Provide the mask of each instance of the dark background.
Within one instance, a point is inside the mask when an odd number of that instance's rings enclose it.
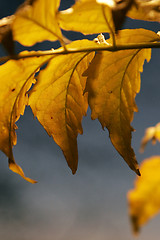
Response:
[[[78,137],[79,153],[79,167],[77,173],[73,176],[67,165],[60,149],[46,133],[38,121],[34,119],[30,109],[27,108],[24,115],[18,123],[18,143],[14,150],[14,154],[17,162],[23,169],[26,175],[34,179],[38,180],[38,184],[33,185],[25,181],[9,170],[6,156],[0,152],[0,239],[7,240],[89,240],[130,240],[134,239],[128,217],[128,212],[126,196],[127,191],[133,187],[133,182],[135,178],[135,173],[131,171],[112,146],[108,137],[108,131],[102,131],[101,126],[97,120],[91,122],[90,115],[90,110],[88,110],[88,116],[84,118],[83,123],[84,134]],[[141,92],[136,96],[136,102],[139,108],[139,113],[136,113],[132,125],[136,130],[133,134],[133,139],[132,144],[135,150],[139,164],[145,158],[154,155],[160,154],[159,144],[153,147],[149,144],[144,154],[139,154],[139,150],[140,142],[146,128],[156,124],[160,119],[160,113],[159,109],[160,97],[159,91],[160,87],[159,67],[160,67],[159,58],[160,50],[158,49],[152,51],[152,58],[149,64],[145,63],[142,78]],[[159,239],[160,231],[159,226],[160,216],[157,216],[144,227],[139,238],[141,240],[155,240]],[[0,18],[14,13],[18,5],[24,2],[19,0],[0,0]],[[148,23],[141,21],[136,21],[128,20],[125,27],[130,28],[143,27],[157,32],[159,30],[159,23]],[[35,49],[41,48],[46,49],[57,46],[56,43],[36,44]],[[61,9],[64,9],[74,1],[62,1]],[[71,32],[70,37],[75,39],[83,36]],[[4,55],[4,51],[0,50],[1,57]],[[17,50],[21,49],[17,43]]]

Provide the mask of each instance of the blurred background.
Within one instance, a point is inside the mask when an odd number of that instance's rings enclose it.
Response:
[[[128,209],[126,195],[127,191],[133,188],[133,182],[136,176],[134,172],[130,170],[124,161],[115,150],[110,142],[108,135],[108,131],[102,131],[101,124],[96,120],[91,122],[90,115],[90,110],[88,110],[88,116],[83,119],[83,124],[84,134],[78,137],[79,155],[79,165],[77,173],[73,176],[67,165],[60,149],[48,135],[36,119],[35,120],[29,107],[25,111],[24,115],[18,122],[18,142],[16,147],[14,147],[14,153],[16,161],[23,169],[27,176],[37,180],[37,184],[33,185],[27,182],[20,177],[9,170],[6,156],[0,152],[0,239],[7,240],[96,240],[134,240],[128,214]],[[148,144],[144,154],[139,154],[139,150],[140,142],[146,128],[154,125],[160,121],[160,109],[159,111],[160,96],[159,92],[160,86],[160,79],[159,75],[160,59],[159,60],[160,49],[152,50],[152,58],[149,64],[145,63],[142,77],[141,92],[137,95],[136,100],[139,110],[134,116],[134,120],[131,125],[137,130],[133,134],[132,145],[135,151],[139,163],[145,158],[154,155],[160,154],[159,144],[153,146]],[[160,216],[157,216],[146,225],[142,230],[138,239],[143,240],[155,240],[159,239],[160,231]],[[21,0],[0,0],[0,18],[13,14],[16,9],[23,1]],[[127,20],[125,28],[137,28],[141,27],[152,30],[156,32],[159,30],[159,23],[148,23],[141,21]],[[54,43],[45,42],[44,44],[36,44],[35,49],[49,49],[58,45]],[[75,1],[62,1],[61,10],[69,7]],[[69,33],[69,37],[73,39],[84,38],[83,34]],[[0,52],[1,57],[6,54],[1,47]],[[17,44],[17,50],[22,48]]]

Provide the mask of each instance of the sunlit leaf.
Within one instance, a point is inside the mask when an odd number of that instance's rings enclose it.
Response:
[[[135,0],[136,4],[133,4],[132,8],[131,9],[128,13],[127,15],[132,18],[135,19],[143,20],[148,21],[155,21],[160,22],[160,0],[153,0],[149,1],[139,0]]]
[[[34,183],[35,181],[25,177],[23,172],[21,168],[16,164],[13,156],[12,147],[16,144],[17,140],[15,131],[16,127],[15,122],[19,119],[20,115],[23,115],[25,107],[28,103],[28,96],[27,92],[31,86],[34,81],[34,75],[38,68],[50,57],[41,57],[43,58],[23,59],[19,60],[15,61],[16,60],[11,60],[1,66],[0,67],[0,77],[1,75],[0,84],[0,125],[0,149],[8,156],[9,160],[9,165],[10,169],[19,174],[25,179],[30,182]],[[21,54],[28,54],[25,52]]]
[[[66,10],[59,12],[58,16],[58,20],[60,24],[60,27],[65,30],[69,30],[82,32],[84,34],[89,34],[105,32],[111,32],[111,29],[114,29],[114,25],[113,25],[111,9],[107,6],[103,6],[97,3],[96,4],[96,0],[85,0],[81,1],[78,1],[70,8]]]
[[[143,64],[145,59],[149,62],[151,55],[151,49],[132,49],[134,50],[129,50],[114,52],[100,52],[96,54],[88,69],[85,73],[88,77],[86,89],[89,95],[89,102],[92,112],[92,119],[98,118],[103,128],[106,127],[108,128],[111,141],[114,146],[128,164],[132,170],[139,174],[138,166],[133,149],[131,147],[131,133],[134,129],[129,125],[133,119],[133,115],[134,111],[137,111],[137,107],[135,103],[135,96],[140,90],[140,74],[143,70]],[[120,32],[116,39],[116,44],[122,44],[153,41],[160,38],[153,32],[142,29],[135,30],[124,30]]]
[[[154,143],[155,145],[156,141],[159,141],[160,143],[160,124],[159,122],[156,126],[147,128],[145,132],[145,134],[142,140],[141,144],[140,151],[143,152],[145,147],[146,147],[146,144],[151,140],[153,145]]]
[[[143,161],[140,167],[141,175],[141,177],[137,177],[135,183],[134,189],[128,192],[129,212],[132,224],[133,229],[135,233],[138,233],[141,227],[157,214],[159,213],[160,209],[160,186],[160,156],[154,156],[152,157],[147,159]]]
[[[130,124],[133,119],[134,111],[138,111],[135,102],[135,98],[140,89],[140,74],[143,70],[143,64],[145,60],[149,61],[151,56],[151,49],[135,49],[138,42],[143,48],[143,44],[160,40],[160,36],[153,32],[141,29],[131,30],[122,30],[117,36],[115,33],[121,25],[125,17],[133,2],[139,7],[139,2],[143,5],[141,0],[126,0],[122,1],[98,0],[82,0],[76,1],[72,7],[64,11],[59,12],[60,0],[26,0],[11,18],[6,20],[6,26],[1,26],[2,22],[0,19],[0,41],[12,56],[1,58],[1,62],[9,58],[18,59],[16,60],[11,60],[0,66],[0,74],[1,78],[0,91],[0,149],[9,157],[9,166],[11,170],[19,174],[28,181],[34,183],[35,181],[25,177],[23,171],[15,162],[13,155],[12,148],[16,143],[15,123],[24,112],[25,107],[28,103],[28,92],[34,82],[35,84],[30,93],[29,102],[34,114],[50,136],[51,135],[62,150],[69,166],[74,174],[76,172],[78,161],[77,139],[78,133],[82,134],[82,128],[81,124],[82,118],[86,113],[88,105],[88,99],[92,112],[92,119],[98,118],[101,123],[103,128],[108,128],[111,141],[114,146],[131,168],[138,174],[140,174],[134,152],[131,146],[131,134],[133,130]],[[34,53],[36,57],[23,55],[23,60],[15,57],[13,45],[13,39],[27,46],[31,46],[36,43],[46,40],[53,41],[59,40],[62,46],[62,48],[41,53]],[[88,34],[101,33],[92,41],[84,40],[72,42],[70,45],[64,45],[64,39],[60,29],[78,31],[84,34]],[[112,38],[106,41],[102,32],[109,32]],[[118,7],[108,5],[108,2],[117,2]],[[129,47],[129,43],[133,49],[120,51],[118,49],[124,49]],[[40,73],[36,73],[43,65],[43,69]],[[154,3],[159,2],[152,0],[152,8]],[[95,49],[97,55],[93,58]],[[160,8],[156,6],[156,12]],[[86,83],[86,77],[88,77],[87,86]],[[38,81],[35,81],[35,74]],[[26,52],[20,54],[29,54]],[[151,140],[155,139],[154,135]],[[144,7],[148,6],[148,2]]]
[[[20,7],[15,14],[15,18],[12,27],[14,39],[18,41],[22,44],[28,46],[30,46],[38,42],[41,42],[45,40],[52,41],[58,40],[62,41],[62,37],[60,29],[56,18],[56,14],[58,10],[60,2],[60,0],[53,0],[55,1],[47,0],[34,0],[30,1],[26,1],[25,4]]]
[[[82,118],[86,113],[88,105],[87,100],[87,96],[83,94],[85,86],[86,78],[81,75],[87,67],[89,63],[93,57],[93,54],[83,53],[76,53],[72,54],[55,56],[49,63],[47,67],[39,74],[38,80],[36,85],[34,86],[29,99],[29,103],[32,109],[34,114],[42,125],[46,130],[48,134],[52,136],[56,143],[59,145],[63,152],[69,166],[72,170],[73,174],[76,172],[78,161],[77,141],[77,137],[78,133],[82,134],[82,128],[81,124]],[[74,48],[89,46],[90,41],[86,40],[74,42],[67,47],[76,47]]]

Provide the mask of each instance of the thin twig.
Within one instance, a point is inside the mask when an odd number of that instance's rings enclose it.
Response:
[[[58,55],[71,54],[83,52],[90,52],[97,51],[95,52],[102,51],[110,51],[112,52],[124,50],[138,49],[155,48],[160,48],[160,42],[149,42],[145,43],[139,43],[133,44],[119,45],[114,46],[110,45],[101,45],[103,46],[98,45],[94,47],[82,48],[79,49],[75,48],[67,48],[65,51],[64,48],[61,48],[54,50],[43,51],[31,52],[23,54],[16,55],[10,56],[4,56],[0,58],[0,63],[6,62],[7,61],[11,59],[17,60],[21,59],[28,58],[53,55]]]

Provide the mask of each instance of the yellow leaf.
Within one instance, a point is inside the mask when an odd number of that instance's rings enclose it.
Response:
[[[160,142],[160,123],[159,123],[154,127],[150,127],[146,129],[145,134],[145,135],[142,140],[141,144],[140,151],[143,152],[145,147],[146,147],[146,144],[151,140],[153,145],[154,144],[155,144],[157,140]]]
[[[33,184],[38,182],[25,176],[23,171],[21,167],[15,163],[15,160],[13,163],[13,158],[11,162],[9,159],[9,166],[10,170],[11,170],[16,173],[18,174],[27,181]]]
[[[132,49],[134,50],[129,50],[113,52],[100,52],[96,54],[88,69],[84,74],[88,76],[86,90],[89,95],[89,102],[92,112],[92,119],[98,118],[103,128],[107,127],[109,131],[111,142],[133,171],[139,174],[138,166],[133,149],[131,147],[131,133],[134,129],[129,125],[133,119],[133,112],[138,110],[135,101],[135,96],[140,90],[140,74],[143,70],[143,64],[145,59],[150,60],[151,54],[151,49]],[[137,29],[135,30],[121,30],[116,39],[116,44],[122,44],[155,41],[159,36],[153,32],[142,29]]]
[[[60,55],[55,57],[51,60],[46,68],[39,75],[37,84],[34,86],[29,98],[29,103],[35,116],[37,117],[39,121],[46,130],[48,134],[52,136],[56,143],[59,145],[63,152],[69,166],[72,170],[73,174],[76,172],[78,161],[77,141],[77,137],[78,133],[82,134],[82,129],[81,122],[82,118],[86,113],[88,105],[87,100],[87,96],[83,94],[85,86],[86,78],[81,76],[84,71],[93,57],[93,55],[91,52],[90,54],[82,52],[83,53],[77,53],[65,55]],[[90,41],[86,40],[82,40],[74,42],[67,47],[71,48],[73,47],[77,48],[90,46]]]
[[[52,41],[58,40],[62,41],[62,37],[60,28],[59,28],[56,16],[60,2],[60,0],[34,0],[29,4],[26,2],[20,9],[19,8],[15,14],[15,18],[12,25],[13,34],[14,40],[18,41],[22,44],[28,46],[30,46],[38,42],[41,42],[45,40]]]
[[[145,224],[149,221],[148,220],[155,216],[155,215],[159,213],[160,207],[160,173],[160,156],[154,156],[152,157],[147,159],[143,161],[140,167],[141,175],[141,177],[137,177],[135,182],[135,186],[133,190],[128,191],[129,212],[134,232],[138,233],[140,228]]]
[[[155,21],[160,22],[160,11],[158,10],[160,6],[160,0],[147,1],[142,0],[138,0],[135,5],[134,3],[131,9],[128,13],[127,15],[131,18],[136,19],[148,21]]]
[[[66,10],[59,12],[57,16],[61,28],[65,30],[69,30],[82,32],[84,34],[89,34],[105,32],[111,32],[111,29],[114,29],[114,27],[112,19],[112,14],[110,8],[107,6],[103,6],[97,3],[96,4],[96,0],[86,0],[88,1],[82,0],[84,1],[79,1],[75,3],[72,7]],[[104,7],[104,11],[103,13],[103,9]]]
[[[0,117],[0,149],[8,156],[9,160],[9,166],[11,170],[21,175],[25,179],[30,182],[34,183],[35,181],[25,177],[23,172],[21,168],[16,164],[13,156],[12,147],[17,142],[15,130],[17,128],[15,123],[19,118],[24,113],[25,107],[28,103],[28,96],[27,92],[31,86],[34,81],[34,74],[43,63],[45,63],[49,56],[47,57],[36,58],[28,59],[23,59],[15,61],[16,60],[11,60],[4,64],[0,68],[0,77],[1,75],[0,84]],[[26,54],[26,52],[20,54]]]

